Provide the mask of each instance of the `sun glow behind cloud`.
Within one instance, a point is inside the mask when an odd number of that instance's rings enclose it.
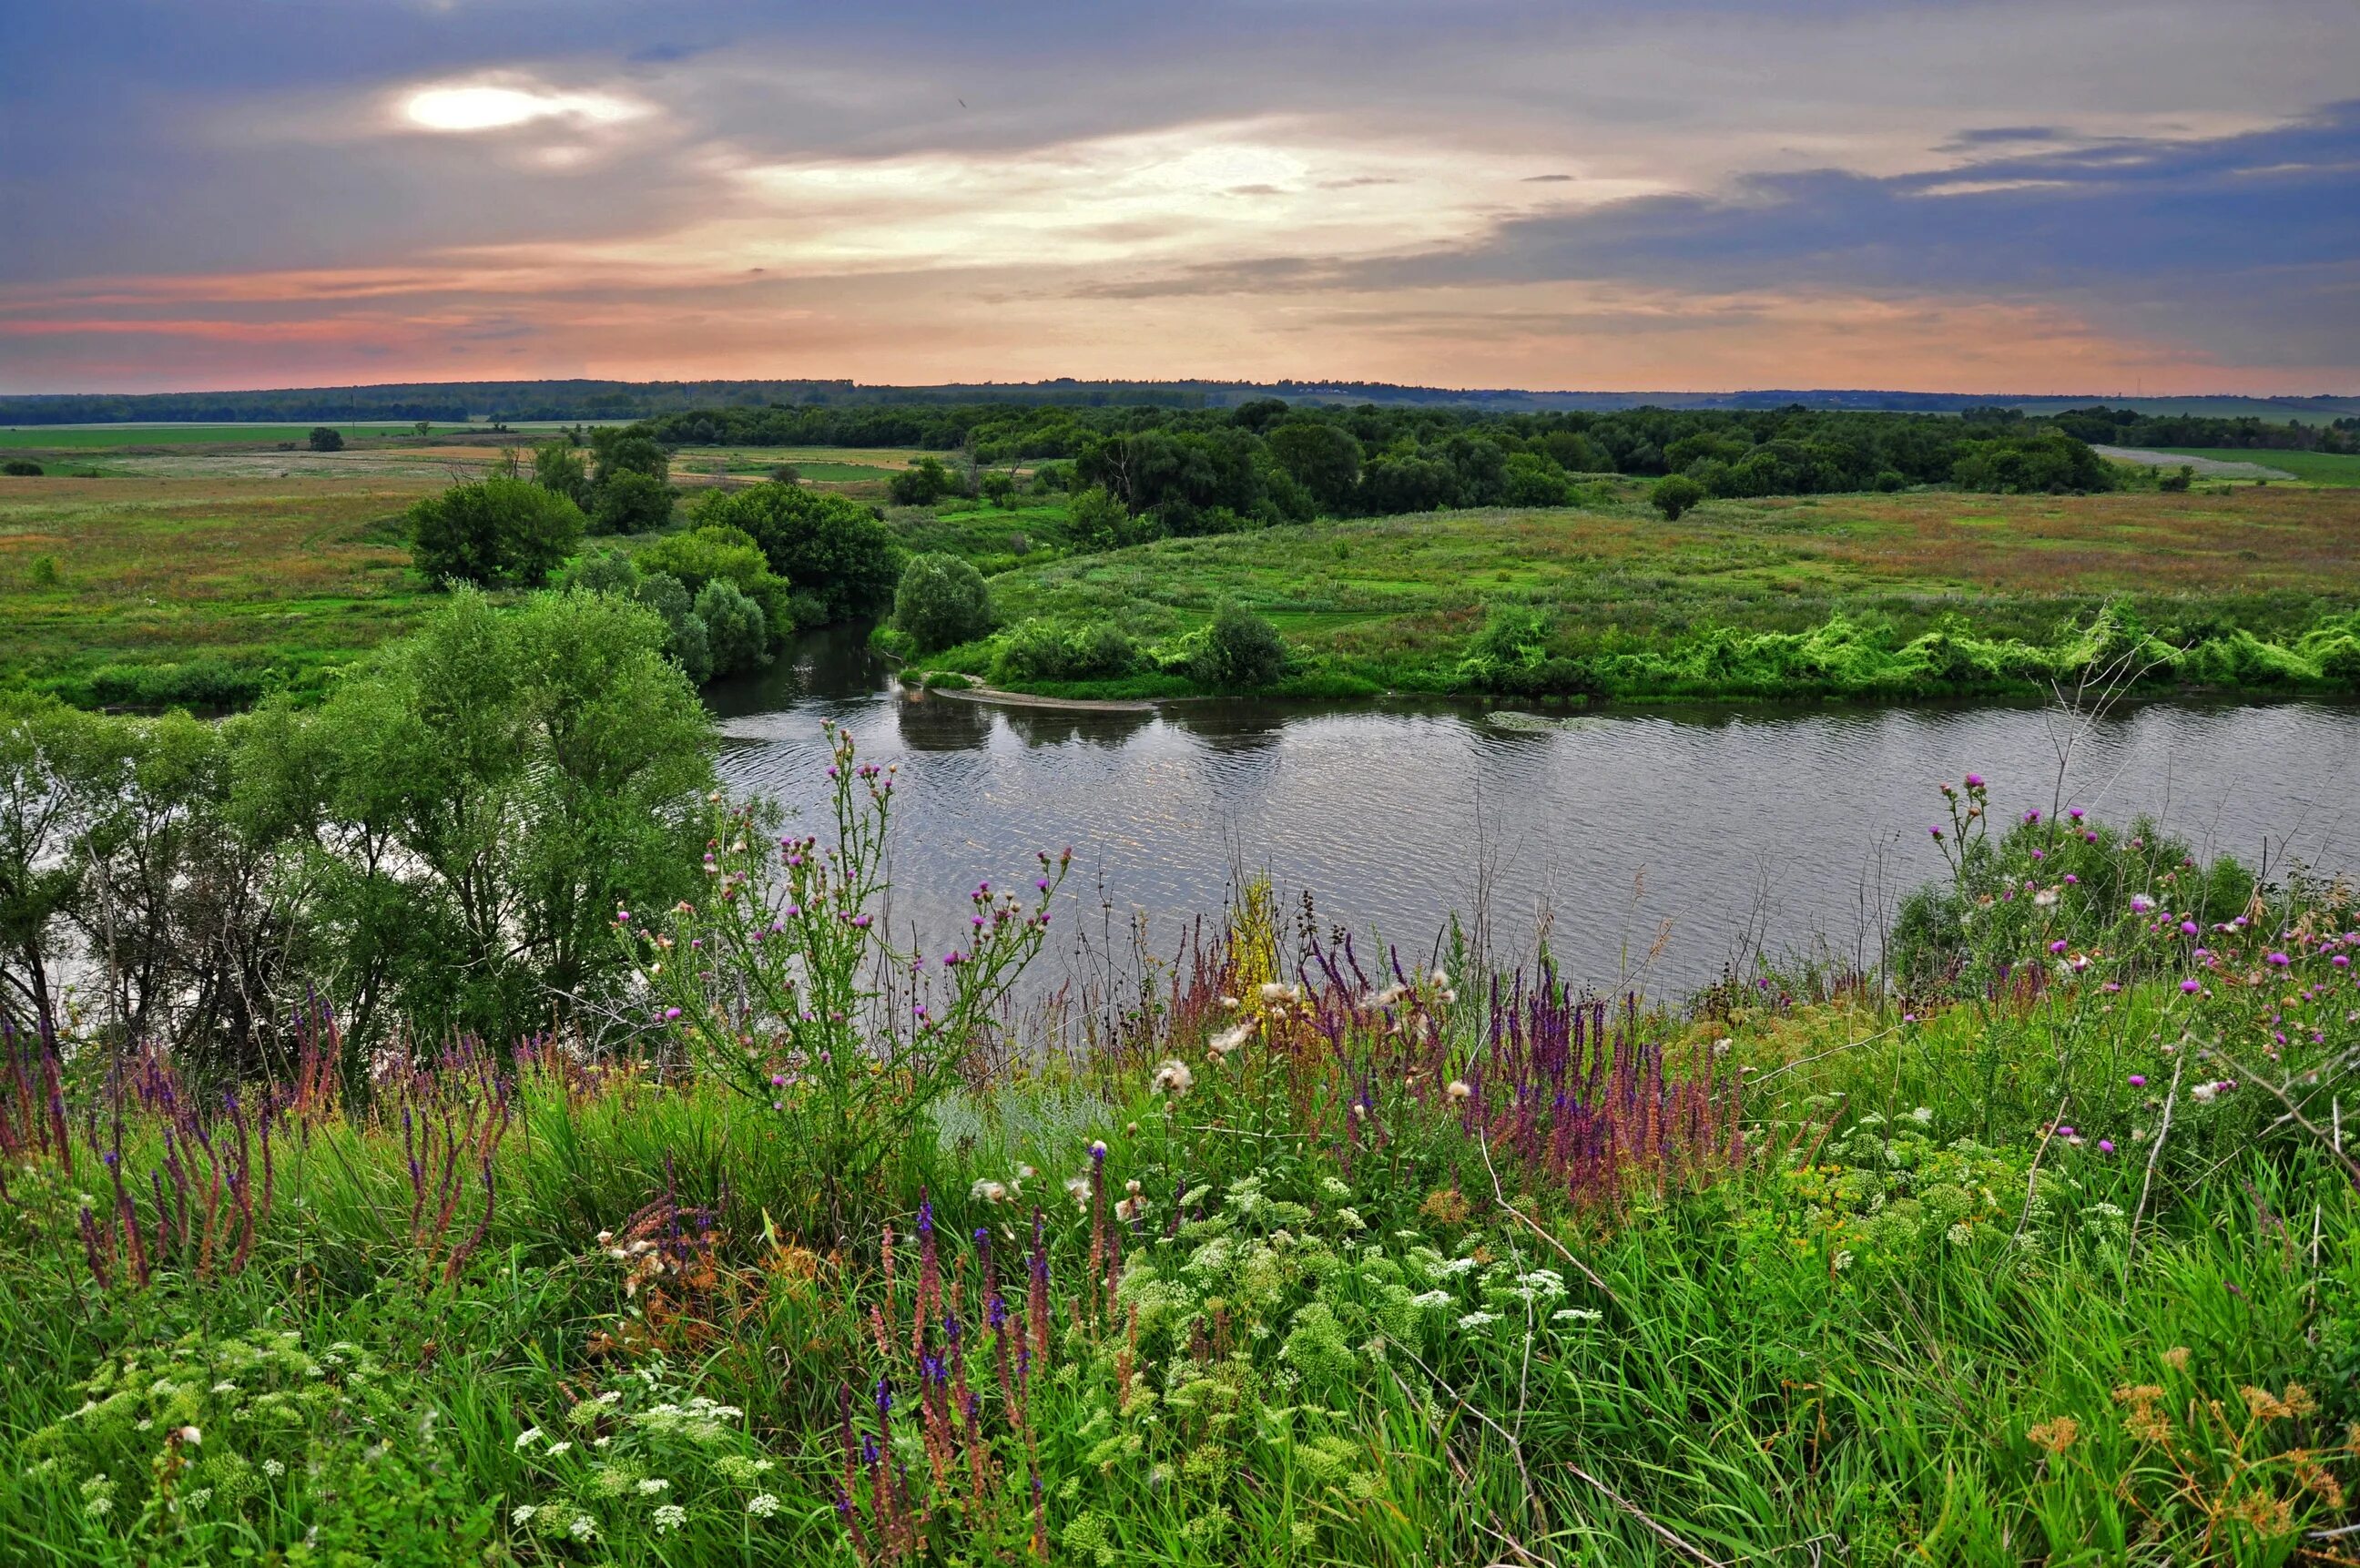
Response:
[[[399,115],[414,127],[433,132],[471,133],[508,129],[548,120],[563,120],[589,126],[613,126],[646,116],[650,106],[621,96],[597,92],[568,92],[527,85],[478,82],[432,85],[410,91],[399,101]]]

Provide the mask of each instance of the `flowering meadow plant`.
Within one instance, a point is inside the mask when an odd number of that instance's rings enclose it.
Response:
[[[815,835],[769,837],[759,808],[742,806],[720,814],[705,858],[706,894],[651,916],[619,909],[615,918],[659,1030],[704,1074],[770,1108],[784,1141],[804,1151],[823,1210],[841,1221],[937,1101],[969,1075],[1003,1027],[999,1011],[1020,976],[1041,950],[1071,854],[1039,856],[1039,875],[1020,892],[980,884],[970,894],[968,923],[936,954],[893,946],[881,922],[889,890],[886,867],[894,770],[858,762],[849,732],[830,729],[832,843]]]

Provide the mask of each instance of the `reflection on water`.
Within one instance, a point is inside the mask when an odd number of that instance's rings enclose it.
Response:
[[[2068,726],[2037,707],[1622,710],[1560,722],[1442,702],[1372,707],[1235,701],[1181,704],[1155,713],[1000,708],[947,697],[904,698],[857,632],[811,635],[766,675],[712,694],[724,723],[726,779],[807,811],[825,797],[823,718],[848,726],[866,759],[901,764],[895,909],[945,932],[976,880],[1024,872],[1035,849],[1073,846],[1080,896],[1144,912],[1164,930],[1218,906],[1239,872],[1269,871],[1284,896],[1310,890],[1323,918],[1423,949],[1454,914],[1486,921],[1502,952],[1524,950],[1542,929],[1568,972],[1608,982],[1640,964],[1667,929],[1649,975],[1658,988],[1701,984],[1759,929],[1777,947],[1819,935],[1873,956],[1881,912],[1902,889],[1942,872],[1925,828],[1942,815],[1932,786],[1972,769],[1992,779],[1996,810],[2052,807]],[[2278,864],[2290,854],[2323,870],[2360,866],[2353,782],[2360,776],[2360,707],[2295,702],[2269,707],[2143,704],[2093,727],[2071,747],[2063,799],[2115,820],[2147,811],[2202,847]]]

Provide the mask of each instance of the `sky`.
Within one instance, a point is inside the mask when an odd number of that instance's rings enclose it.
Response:
[[[137,390],[523,378],[849,378],[870,383],[1121,378],[1366,379],[1445,386],[1688,390],[1832,386],[2037,393],[2360,393],[2360,31],[2351,0],[1905,0],[1207,1],[1153,6],[982,0],[658,4],[571,0],[0,0],[0,391]]]

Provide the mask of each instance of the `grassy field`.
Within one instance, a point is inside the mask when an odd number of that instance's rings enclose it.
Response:
[[[807,845],[716,821],[714,894],[649,917],[641,948],[705,955],[642,976],[639,1027],[593,1050],[531,1041],[509,1058],[469,1042],[371,1077],[322,1026],[298,1032],[274,1091],[200,1083],[159,1056],[112,1075],[93,1037],[1,1057],[0,1557],[57,1565],[729,1563],[1629,1568],[1663,1563],[2338,1564],[2360,1479],[2360,1175],[2327,1134],[2360,1047],[2347,891],[2271,890],[2144,837],[2067,822],[2027,823],[1972,859],[1909,938],[1934,966],[1907,1003],[1866,976],[1764,966],[1692,998],[1597,1001],[1544,969],[1492,976],[1296,945],[1266,888],[1248,889],[1193,955],[1148,975],[1117,1028],[1011,1061],[989,1026],[920,1035],[857,978],[883,937],[841,905],[770,922]],[[756,1014],[787,974],[818,974],[856,1014]],[[825,843],[856,889],[886,850],[881,833]],[[1023,916],[961,941],[996,963]]]
[[[322,421],[300,424],[235,423],[115,423],[93,425],[19,426],[0,427],[0,449],[77,452],[116,448],[180,445],[253,445],[306,442],[311,430],[324,423],[336,430],[349,442],[415,441],[464,434],[494,436],[489,427],[433,421],[429,437],[416,437],[412,422],[336,422]],[[523,440],[546,435],[566,427],[555,422],[511,423],[508,431]]]
[[[2174,454],[2228,462],[2251,462],[2289,473],[2303,482],[2326,487],[2360,487],[2360,455],[2311,452],[2221,448],[2158,448]]]
[[[1588,511],[1469,511],[1317,524],[1230,536],[1176,540],[1004,573],[992,581],[995,606],[1006,621],[1039,617],[1065,627],[1109,620],[1143,643],[1181,638],[1229,600],[1271,618],[1310,660],[1384,686],[1428,686],[1445,676],[1493,606],[1538,608],[1556,618],[1562,650],[1578,655],[1649,646],[1707,627],[1801,633],[1838,617],[1879,618],[1905,640],[1958,615],[1983,636],[2048,641],[2062,623],[2124,595],[2158,629],[2232,621],[2256,634],[2295,636],[2322,614],[2360,606],[2360,494],[2275,488],[2204,493],[2007,498],[1939,492],[1708,503],[1671,524],[1638,503]],[[985,673],[989,649],[958,651],[945,665]]]
[[[322,671],[406,629],[424,596],[412,576],[399,523],[403,509],[441,482],[358,477],[266,478],[209,477],[201,478],[0,479],[0,679],[17,679],[88,702],[93,676],[110,666],[217,663],[300,688],[315,684]]]

